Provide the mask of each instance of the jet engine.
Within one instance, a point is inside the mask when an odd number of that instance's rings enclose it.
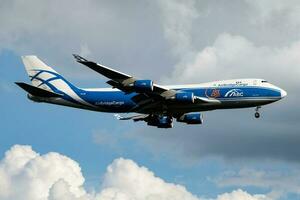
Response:
[[[202,124],[203,122],[203,115],[200,113],[190,113],[188,114],[184,114],[178,118],[177,119],[178,122],[183,122],[189,124]]]
[[[191,92],[179,92],[175,94],[175,100],[181,102],[195,103],[194,102],[194,94]]]
[[[149,92],[153,91],[153,81],[151,80],[136,80],[133,85],[133,86],[137,91],[142,92]]]
[[[173,118],[168,116],[152,116],[147,119],[147,125],[159,127],[157,128],[172,128],[173,126]]]

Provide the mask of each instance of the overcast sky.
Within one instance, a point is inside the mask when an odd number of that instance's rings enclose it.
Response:
[[[123,199],[176,199],[257,200],[300,199],[300,128],[299,123],[300,109],[298,104],[300,79],[300,2],[296,0],[186,0],[104,1],[88,0],[84,2],[78,0],[52,1],[30,0],[2,0],[0,7],[0,87],[1,94],[0,175],[0,199],[61,199],[100,200]],[[20,59],[21,55],[34,54],[61,73],[69,80],[82,87],[107,87],[105,78],[76,63],[72,57],[73,52],[140,78],[149,78],[160,84],[197,83],[234,78],[263,78],[287,91],[288,96],[280,102],[265,106],[261,110],[262,117],[258,120],[254,118],[254,109],[216,111],[204,113],[204,124],[199,126],[188,126],[177,123],[173,129],[165,130],[148,127],[142,123],[117,121],[112,115],[30,102],[22,90],[13,85],[13,81],[29,81]]]

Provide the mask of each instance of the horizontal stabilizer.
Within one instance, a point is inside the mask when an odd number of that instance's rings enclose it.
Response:
[[[28,84],[21,82],[15,82],[16,84],[30,94],[34,96],[41,97],[61,97],[62,95],[52,92],[42,89],[38,88]]]

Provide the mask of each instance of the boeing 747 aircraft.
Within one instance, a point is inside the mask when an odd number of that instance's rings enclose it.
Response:
[[[113,88],[96,88],[90,89],[77,87],[68,81],[53,69],[45,64],[35,56],[23,56],[22,59],[32,84],[28,84],[21,82],[15,83],[28,93],[28,98],[36,102],[43,102],[84,109],[101,112],[120,113],[138,113],[132,116],[123,117],[116,113],[116,117],[121,120],[145,121],[148,125],[160,128],[173,128],[173,119],[188,124],[203,124],[203,115],[199,112],[221,109],[227,109],[255,107],[255,117],[260,118],[259,109],[261,106],[275,102],[288,95],[284,90],[262,79],[237,79],[189,85],[174,85],[164,86],[156,84],[152,80],[140,79],[88,60],[78,55],[74,55],[75,59],[80,63],[108,78],[107,84],[111,85]]]

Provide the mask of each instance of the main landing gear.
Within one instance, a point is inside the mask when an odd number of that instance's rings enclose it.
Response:
[[[259,106],[255,108],[255,116],[254,114],[255,118],[260,118],[260,116],[259,109],[262,107]]]

